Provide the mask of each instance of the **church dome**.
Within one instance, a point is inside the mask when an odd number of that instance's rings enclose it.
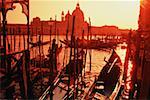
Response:
[[[80,8],[79,3],[77,3],[76,8],[72,13],[73,16],[75,16],[75,19],[79,19],[83,21],[84,21],[84,14],[82,10]]]

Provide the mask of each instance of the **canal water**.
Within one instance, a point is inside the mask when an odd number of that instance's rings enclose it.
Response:
[[[23,36],[24,35],[8,35],[7,38],[7,49],[8,47],[8,42],[10,45],[10,52],[19,51],[24,50],[24,45],[25,43],[25,48],[27,48],[27,35]],[[102,67],[105,63],[104,61],[104,57],[108,58],[106,57],[111,54],[110,50],[92,50],[92,66]],[[58,57],[58,63],[62,65],[63,65],[63,64],[63,60],[65,55],[67,59],[66,61],[68,61],[70,53],[70,49],[69,48],[65,49],[65,46],[62,42],[61,44],[60,40],[64,40],[66,36],[62,35],[58,37],[54,36],[51,37],[51,42],[54,38],[56,39],[56,43],[58,43],[58,47],[62,44],[63,48],[61,52]],[[121,59],[123,64],[124,64],[125,55],[126,51],[126,49],[121,49],[122,44],[121,44],[115,49],[118,54],[119,55]],[[46,56],[48,53],[49,48],[51,44],[46,44],[48,45],[41,46],[40,49],[40,53],[42,53],[46,58]],[[36,57],[38,54],[39,56],[39,47],[34,48],[30,49],[31,53],[31,58]],[[50,41],[50,36],[48,35],[45,35],[41,36],[41,41],[45,42],[46,41]],[[38,37],[36,36],[32,36],[32,41],[34,42],[38,41]],[[87,68],[89,65],[89,55],[87,55],[87,60],[86,64],[87,62]],[[1,38],[1,45],[2,43],[2,36]],[[9,50],[6,51],[9,52]],[[68,62],[64,62],[65,63],[66,63]],[[89,54],[88,52],[87,54]]]
[[[90,74],[89,71],[90,67],[89,50],[88,50],[86,59],[86,63],[85,72],[87,73],[86,76],[87,77],[86,80],[92,82],[88,85],[90,86],[94,80],[96,78],[94,77],[99,75],[99,73],[105,64],[104,58],[109,59],[110,56],[112,52],[112,50],[96,50],[94,49],[91,51],[92,55],[92,59],[91,64],[92,66]],[[27,48],[27,35],[23,36],[24,35],[18,35],[12,36],[14,35],[8,35],[7,38],[7,45],[9,42],[10,46],[10,52],[19,51],[24,50],[24,45],[25,43],[25,48]],[[58,43],[58,47],[62,44],[63,49],[62,50],[58,56],[58,60],[57,62],[60,67],[58,68],[59,70],[68,63],[69,60],[70,50],[69,48],[65,48],[66,46],[59,41],[65,39],[65,35],[64,37],[63,35],[58,37],[54,36],[51,37],[51,42],[54,38],[56,39],[56,43]],[[126,49],[121,49],[121,46],[127,44],[119,44],[115,49],[117,53],[120,57],[122,61],[123,65],[124,64]],[[40,47],[40,53],[44,55],[44,57],[47,57],[48,51],[51,44],[50,43],[46,45]],[[37,47],[30,49],[31,53],[30,51],[31,58],[37,57],[39,54],[39,47]],[[50,41],[50,36],[48,35],[43,35],[41,38],[41,39],[43,42],[48,41]],[[34,42],[38,41],[38,37],[36,36],[32,36],[32,41]],[[54,100],[59,100],[59,97],[61,100],[61,96],[53,96]],[[18,53],[17,57],[21,56]],[[87,91],[88,91],[88,88],[84,90]],[[7,52],[9,52],[8,48],[7,50]],[[64,57],[66,58],[64,61]],[[55,92],[59,93],[56,91],[55,91]],[[1,43],[2,45],[2,40]],[[6,46],[8,47],[8,45]],[[60,92],[59,94],[61,94]],[[83,95],[84,97],[84,94]]]

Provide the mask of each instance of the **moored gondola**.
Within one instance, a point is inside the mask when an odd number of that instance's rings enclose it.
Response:
[[[117,45],[117,43],[115,42],[109,43],[111,42],[105,42],[98,39],[98,40],[93,39],[89,40],[83,39],[77,39],[78,43],[78,47],[81,48],[87,49],[85,48],[90,49],[102,49],[111,48],[111,49],[116,47]],[[61,42],[67,46],[70,47],[74,47],[74,45],[71,45],[71,41],[67,40],[62,41],[61,39],[60,42]]]
[[[123,73],[123,69],[122,64],[120,58],[114,50],[113,51],[111,57],[109,59],[106,64],[101,71],[98,77],[93,84],[90,90],[87,95],[86,95],[84,99],[110,99],[112,100],[116,98],[114,97],[116,97],[120,87],[122,81]]]

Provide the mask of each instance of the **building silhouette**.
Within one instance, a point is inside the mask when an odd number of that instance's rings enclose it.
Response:
[[[71,14],[69,10],[68,11],[65,15],[64,11],[62,11],[61,16],[61,21],[58,21],[56,17],[57,17],[56,15],[54,19],[50,18],[49,20],[42,20],[38,17],[33,18],[33,19],[30,24],[30,34],[33,35],[41,34],[50,35],[48,34],[57,35],[65,35],[67,32],[69,36],[70,35],[72,31],[73,20],[73,16],[75,16],[74,31],[75,36],[82,36],[83,31],[84,31],[84,35],[87,35],[88,33],[88,31],[89,23],[86,21],[85,20],[84,14],[80,7],[79,3],[77,3],[76,7]],[[129,30],[125,29],[120,29],[116,26],[110,26],[106,25],[104,26],[100,26],[102,27],[96,26],[91,26],[91,33],[94,35],[120,35],[125,34],[129,32]],[[27,34],[27,28],[26,24],[7,24],[7,33],[10,34]]]
[[[137,33],[137,41],[136,50],[137,48],[136,56],[136,60],[137,74],[138,88],[139,89],[138,94],[138,98],[141,99],[148,99],[146,100],[150,99],[150,80],[149,76],[150,70],[150,44],[149,46],[150,40],[150,1],[148,0],[141,0],[140,5],[140,9],[139,22],[138,20],[139,27]]]

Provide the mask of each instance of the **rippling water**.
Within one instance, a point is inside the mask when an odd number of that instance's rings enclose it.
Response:
[[[111,50],[106,51],[92,50],[92,71],[94,71],[94,73],[99,73],[99,69],[100,71],[105,64],[104,59],[104,57],[108,58],[109,57],[111,52],[109,51]],[[8,43],[10,44],[11,52],[23,50],[24,48],[24,42],[27,49],[27,35],[23,36],[24,35],[8,35],[7,38],[7,45]],[[65,61],[65,66],[68,63],[70,50],[68,47],[67,49],[63,48],[61,53],[59,54],[58,58],[58,62],[60,66],[63,66],[63,61],[64,55],[67,56],[66,63]],[[121,49],[121,45],[119,45],[116,49],[116,51],[120,57],[122,61],[123,65],[124,64],[125,54],[126,50],[125,49]],[[48,44],[41,47],[41,51],[40,51],[46,58],[46,56],[48,53],[48,51],[50,44]],[[36,57],[38,54],[39,56],[39,47],[35,47],[37,48],[29,49],[31,50],[30,55],[31,53],[31,58]],[[55,38],[56,40],[56,44],[57,42],[59,47],[60,45],[61,44],[59,40],[64,40],[65,38],[65,36],[61,36],[57,37],[52,35],[51,40]],[[43,37],[41,37],[41,40],[44,41],[50,41],[50,36],[48,35],[43,35]],[[89,70],[89,53],[87,53],[86,70]],[[32,41],[34,42],[38,41],[38,37],[36,36],[32,36]],[[66,47],[64,46],[66,45],[62,44],[63,47]],[[1,45],[2,43],[2,38],[1,40]],[[8,50],[7,51],[8,53]]]
[[[105,56],[108,60],[111,54],[111,50],[101,51],[103,50],[92,50],[92,64],[91,62],[92,66],[91,71],[92,72],[88,73],[90,68],[89,50],[88,51],[86,59],[86,63],[85,72],[87,73],[86,76],[87,77],[85,81],[87,80],[88,82],[90,81],[92,85],[92,83],[94,80],[96,78],[94,77],[99,75],[99,73],[105,64],[104,59]],[[23,50],[24,49],[24,45],[25,43],[25,48],[27,48],[27,36],[19,35],[14,35],[16,36],[10,35],[8,35],[7,38],[7,46],[8,48],[8,42],[10,45],[10,52],[19,51]],[[63,44],[62,43],[63,48],[61,52],[58,57],[58,64],[61,66],[63,66],[63,62],[64,56],[68,56],[65,58],[67,58],[65,63],[64,66],[68,63],[69,60],[70,50],[69,48],[65,49],[65,45]],[[119,55],[121,59],[123,64],[124,64],[126,50],[125,49],[121,49],[121,43],[116,49],[117,54]],[[40,47],[40,51],[46,58],[48,53],[48,50],[50,46],[50,44],[45,45]],[[31,53],[30,51],[31,58],[33,58],[39,55],[39,47],[34,47],[36,48],[30,49]],[[58,45],[59,46],[62,44],[58,41],[60,40],[64,40],[65,38],[65,36],[59,36],[59,38],[54,36],[52,36],[51,39],[56,38]],[[43,41],[50,41],[50,36],[46,35],[45,35],[40,39]],[[35,42],[38,41],[37,36],[32,36],[33,40],[31,41]],[[21,56],[18,53],[17,57]],[[2,38],[1,40],[1,45],[2,43]],[[7,52],[9,52],[8,49],[7,50]],[[84,91],[88,91],[88,87],[87,90]],[[58,95],[56,98],[58,99]],[[54,98],[55,100],[55,97]]]
[[[23,36],[24,35],[8,35],[7,38],[7,45],[8,43],[10,44],[11,52],[23,50],[24,48],[24,42],[25,44],[25,48],[27,48],[27,35]],[[96,70],[100,68],[98,67],[101,67],[100,70],[105,63],[104,61],[104,57],[106,57],[107,58],[110,54],[112,52],[108,51],[110,50],[106,51],[92,50],[92,67],[93,67],[95,68],[91,70]],[[61,53],[59,54],[58,58],[58,62],[62,67],[63,63],[64,54],[67,55],[67,59],[68,59],[69,59],[69,55],[70,51],[69,48],[65,50],[65,48],[63,48]],[[122,46],[119,45],[116,49],[116,51],[122,60],[123,65],[124,64],[125,54],[126,51],[127,50],[119,48]],[[41,46],[41,51],[40,51],[46,58],[46,56],[48,53],[48,51],[50,44],[48,44],[46,45],[42,47]],[[37,47],[29,50],[31,50],[31,58],[36,57],[38,54],[39,56],[39,47]],[[61,36],[57,37],[52,35],[51,40],[55,38],[57,43],[58,43],[59,47],[61,43],[60,44],[59,40],[64,40],[65,38],[65,36]],[[43,37],[41,37],[41,40],[44,41],[50,41],[50,36],[48,35],[43,35]],[[89,68],[89,55],[87,55],[86,67],[88,71]],[[36,36],[32,36],[32,41],[34,42],[38,41],[38,37]],[[64,43],[63,45],[62,43],[63,47],[65,47]],[[2,43],[2,38],[1,40],[1,45]],[[68,62],[65,62],[65,63],[66,64]],[[67,61],[69,60],[67,60],[65,60]],[[8,48],[8,45],[7,46]],[[7,51],[8,53],[8,50]]]
[[[24,42],[25,44],[25,48],[27,48],[27,35],[23,36],[24,35],[8,35],[7,38],[7,46],[8,48],[8,43],[10,44],[11,52],[23,50],[24,48]],[[99,70],[105,65],[104,58],[105,56],[107,59],[111,52],[109,51],[111,50],[106,51],[92,50],[92,68],[93,66],[92,70],[95,70],[95,73],[98,69]],[[58,58],[58,62],[61,66],[63,65],[63,61],[64,55],[67,56],[67,59],[65,63],[66,64],[68,63],[70,50],[68,47],[65,51],[65,48],[63,48],[61,53],[59,54]],[[121,49],[121,45],[119,45],[116,49],[116,51],[120,57],[122,61],[123,65],[124,64],[126,49]],[[40,51],[46,58],[46,56],[48,53],[48,51],[50,44],[48,44],[41,47],[41,51]],[[37,48],[29,49],[31,50],[30,55],[31,53],[31,58],[36,57],[38,54],[39,56],[39,47],[35,47]],[[61,44],[59,40],[64,40],[65,38],[65,36],[61,36],[57,37],[52,35],[51,40],[55,38],[57,43],[59,47],[60,45]],[[44,41],[50,41],[50,36],[48,35],[43,35],[43,37],[41,37],[41,40]],[[88,54],[86,58],[87,58],[86,65],[87,70],[89,70],[89,53],[86,54]],[[34,42],[38,41],[38,37],[36,36],[32,36],[32,41]],[[62,43],[63,47],[65,47],[64,43],[63,45]],[[2,43],[2,38],[1,40],[1,45]],[[8,50],[7,51],[8,53]]]

